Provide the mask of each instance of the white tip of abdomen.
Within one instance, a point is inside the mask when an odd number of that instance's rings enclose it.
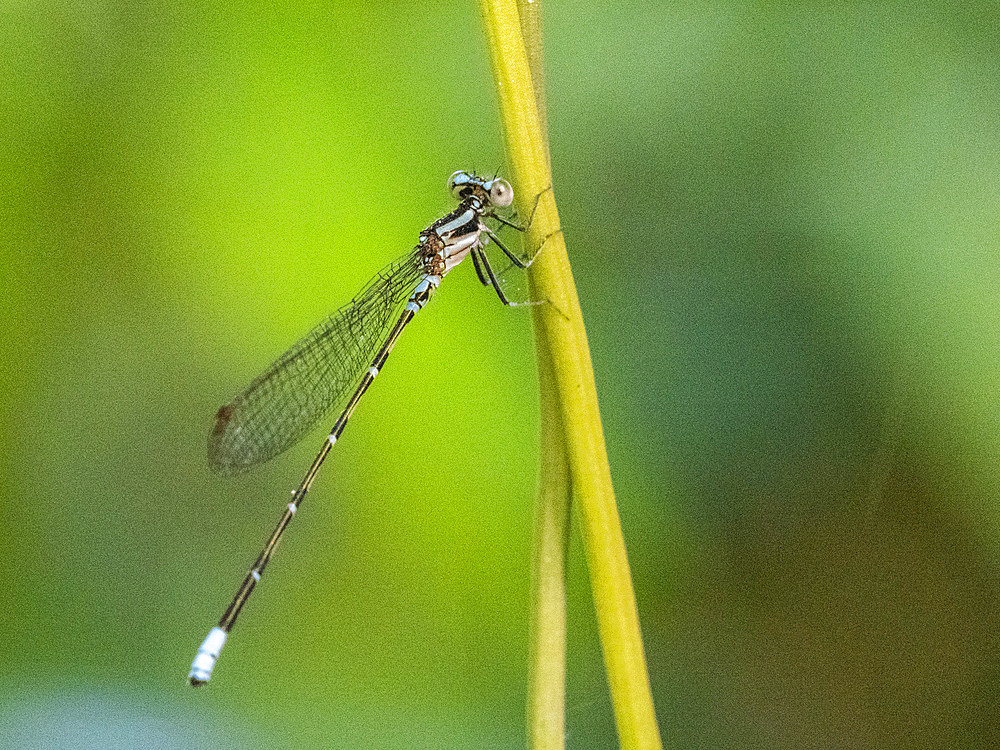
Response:
[[[205,684],[209,681],[216,662],[229,635],[219,627],[215,627],[209,633],[201,645],[192,663],[188,678],[191,686],[200,686]]]

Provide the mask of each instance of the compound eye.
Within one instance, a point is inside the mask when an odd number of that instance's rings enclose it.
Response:
[[[497,179],[492,182],[489,191],[490,199],[493,204],[498,207],[507,207],[513,202],[513,191],[511,185],[506,181],[501,179]]]
[[[453,173],[448,180],[448,188],[450,192],[455,199],[462,199],[461,193],[468,185],[471,180],[471,176],[465,171],[460,170]]]

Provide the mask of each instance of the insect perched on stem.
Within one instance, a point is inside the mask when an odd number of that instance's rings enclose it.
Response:
[[[190,685],[199,686],[208,682],[225,641],[269,562],[277,544],[311,486],[325,458],[342,433],[354,409],[383,366],[404,328],[428,301],[446,274],[470,255],[481,284],[492,287],[503,304],[510,305],[484,249],[491,240],[519,269],[531,265],[504,247],[486,220],[524,230],[495,212],[512,204],[513,191],[509,183],[497,177],[487,178],[459,170],[450,176],[448,186],[459,206],[423,230],[413,250],[381,270],[354,300],[328,317],[250,383],[247,389],[218,411],[208,444],[209,465],[220,473],[237,473],[270,459],[297,443],[323,416],[340,403],[344,406],[278,523],[216,627],[212,629],[197,652],[189,674]]]

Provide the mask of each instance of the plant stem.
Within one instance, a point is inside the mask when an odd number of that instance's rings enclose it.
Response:
[[[559,406],[557,401],[551,362],[547,357],[539,356],[540,392],[552,395],[541,399],[541,459],[539,489],[535,505],[532,562],[532,595],[527,713],[528,717],[528,747],[534,750],[563,750],[565,733],[566,607],[566,561],[569,533],[570,505],[570,479]]]
[[[528,747],[532,750],[563,750],[565,746],[566,621],[566,566],[569,538],[571,479],[551,359],[545,353],[544,343],[540,342],[535,346],[539,354],[538,369],[540,398],[541,446],[539,487],[535,505],[532,562],[532,597],[527,708]],[[517,0],[519,21],[526,48],[541,133],[547,133],[542,52],[540,4],[532,0]]]
[[[515,0],[480,0],[503,122],[512,178],[517,186],[519,215],[533,218],[526,234],[527,247],[540,249],[529,276],[533,299],[547,301],[533,308],[539,363],[543,414],[557,406],[589,572],[609,684],[621,746],[630,750],[661,748],[644,656],[634,594],[611,480],[586,333],[557,212],[545,139],[541,127]],[[549,454],[550,448],[543,448],[543,458]]]

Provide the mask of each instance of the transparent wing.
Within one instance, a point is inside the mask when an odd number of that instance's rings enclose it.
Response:
[[[396,318],[402,304],[410,295],[422,275],[422,261],[418,253],[412,251],[379,272],[359,295],[319,324],[251,383],[247,389],[218,411],[208,442],[208,461],[213,470],[228,474],[240,472],[272,458],[298,442],[319,420],[350,395]]]

